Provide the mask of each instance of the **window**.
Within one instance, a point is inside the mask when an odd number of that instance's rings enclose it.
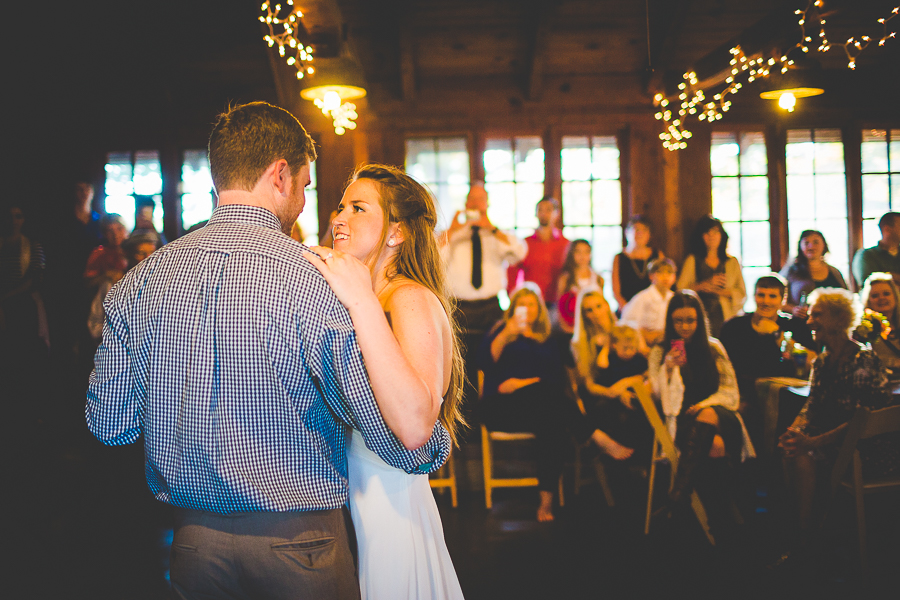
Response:
[[[595,270],[603,274],[606,285],[606,296],[611,297],[611,272],[614,256],[622,250],[622,204],[618,146],[615,136],[563,136],[561,156],[562,202],[565,223],[564,234],[569,240],[586,239],[592,243],[592,262]]]
[[[187,231],[193,226],[209,219],[214,207],[213,184],[211,178],[207,154],[207,150],[185,150],[182,167],[181,204],[182,213],[181,217],[183,230]]]
[[[900,129],[863,130],[861,147],[862,187],[863,247],[872,247],[880,241],[881,235],[877,225],[880,218],[885,212],[900,210]]]
[[[104,209],[106,213],[115,213],[122,216],[129,231],[135,227],[137,196],[144,196],[154,203],[153,222],[158,231],[163,231],[162,180],[158,151],[138,151],[133,153],[129,152],[119,152],[109,153],[107,157],[105,191],[106,197]]]
[[[795,253],[801,232],[808,229],[821,231],[827,242],[831,253],[825,259],[841,271],[846,280],[849,275],[849,247],[846,182],[843,149],[840,130],[832,129],[816,129],[812,130],[789,130],[787,136],[786,155],[788,228],[791,252]]]
[[[766,144],[762,132],[713,132],[710,156],[712,179],[712,211],[714,216],[722,221],[729,238],[728,252],[740,260],[745,284],[751,291],[757,279],[771,271],[771,257]],[[747,312],[755,310],[754,295],[750,292],[744,308]]]
[[[544,155],[541,137],[494,138],[487,140],[483,160],[485,171],[485,188],[490,197],[489,216],[494,225],[505,230],[512,230],[517,237],[524,238],[532,234],[537,225],[536,205],[544,194],[544,180],[545,176]]]
[[[442,230],[448,228],[450,220],[457,211],[463,210],[470,183],[470,166],[466,138],[462,137],[431,137],[408,139],[406,143],[406,151],[405,168],[408,174],[429,188],[437,200],[439,213],[437,229]]]
[[[305,191],[305,205],[297,220],[303,239],[303,243],[309,246],[314,246],[319,244],[320,235],[319,224],[316,167],[315,162],[310,164],[310,182]]]

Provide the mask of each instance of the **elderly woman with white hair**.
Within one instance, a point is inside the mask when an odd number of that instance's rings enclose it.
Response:
[[[818,356],[812,367],[808,400],[790,427],[779,439],[779,446],[783,449],[788,487],[796,498],[799,516],[799,541],[802,548],[808,543],[813,524],[813,513],[817,476],[823,481],[833,463],[849,422],[860,404],[876,410],[894,403],[884,367],[875,352],[851,339],[851,332],[860,319],[861,307],[850,291],[834,288],[819,288],[811,294],[808,322],[816,341],[824,346],[825,351]],[[895,437],[881,436],[860,447],[864,471],[874,476],[883,475],[900,469],[900,448]]]

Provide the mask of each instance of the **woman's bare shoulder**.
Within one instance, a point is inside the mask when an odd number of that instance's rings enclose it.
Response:
[[[403,279],[391,284],[385,291],[387,295],[383,303],[385,309],[389,311],[394,315],[404,315],[404,311],[412,311],[420,314],[444,314],[443,306],[437,296],[428,288],[414,281]]]

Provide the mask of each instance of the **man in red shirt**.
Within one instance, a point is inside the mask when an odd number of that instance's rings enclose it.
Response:
[[[556,226],[560,213],[558,200],[547,195],[537,203],[536,210],[539,225],[533,234],[525,240],[528,247],[528,252],[524,260],[508,268],[508,288],[510,293],[525,281],[531,281],[539,285],[548,308],[557,302],[557,285],[562,266],[564,262],[569,243]]]

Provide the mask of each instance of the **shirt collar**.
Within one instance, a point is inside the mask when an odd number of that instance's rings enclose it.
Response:
[[[264,208],[254,206],[234,204],[216,206],[207,224],[232,223],[238,223],[259,226],[264,228],[282,231],[280,222],[276,216],[270,211]]]

